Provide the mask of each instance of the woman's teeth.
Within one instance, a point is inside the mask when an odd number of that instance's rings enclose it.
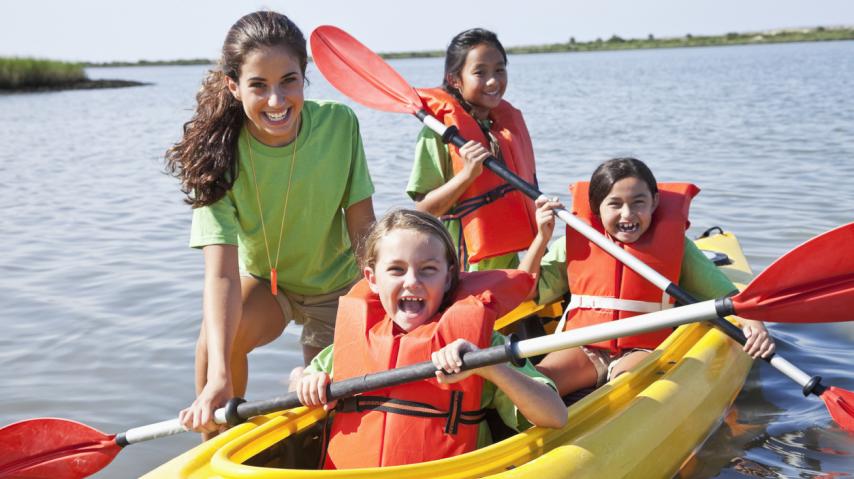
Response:
[[[265,113],[270,120],[275,121],[280,121],[286,118],[288,113],[289,113],[290,109],[285,110],[285,111],[278,113],[269,112],[265,112]]]

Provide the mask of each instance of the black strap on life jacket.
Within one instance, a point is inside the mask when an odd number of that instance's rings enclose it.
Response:
[[[504,183],[489,191],[480,195],[468,198],[459,203],[446,214],[438,218],[443,221],[458,221],[459,223],[457,242],[460,254],[460,265],[462,270],[466,270],[468,265],[468,254],[466,245],[463,234],[463,228],[461,220],[464,216],[472,213],[479,208],[483,206],[498,200],[514,189],[509,183]]]
[[[483,206],[498,200],[514,189],[509,183],[504,183],[480,195],[471,197],[458,203],[446,214],[439,217],[442,221],[459,220]]]
[[[425,403],[397,399],[380,396],[369,396],[361,395],[340,400],[336,408],[336,412],[360,412],[374,410],[389,413],[429,418],[447,418],[444,430],[445,434],[457,434],[459,424],[472,425],[480,423],[485,417],[485,408],[474,411],[462,411],[462,405],[463,391],[452,391],[449,411],[440,410],[429,404]]]

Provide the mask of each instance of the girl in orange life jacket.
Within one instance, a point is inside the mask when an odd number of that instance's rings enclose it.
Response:
[[[483,162],[490,154],[527,181],[536,183],[533,147],[522,114],[503,99],[508,82],[507,56],[495,33],[475,27],[454,37],[447,48],[442,88],[418,90],[426,108],[447,125],[456,125],[469,142],[460,148],[446,144],[428,128],[422,129],[416,145],[414,165],[406,191],[416,203],[416,208],[442,218],[456,243],[463,267],[469,271],[518,267],[517,252],[527,249],[536,232],[535,209],[532,201],[513,189],[492,171],[483,168]]]
[[[635,158],[619,158],[605,161],[593,173],[587,193],[585,183],[573,184],[573,212],[660,272],[696,297],[707,299],[726,295],[737,288],[683,235],[687,224],[688,203],[698,190],[691,184],[658,184],[645,164]],[[572,295],[566,314],[566,330],[609,319],[618,319],[670,306],[657,288],[609,256],[578,233],[568,228],[566,241],[554,242],[547,256],[543,256],[554,227],[554,208],[562,206],[557,201],[537,201],[538,234],[521,263],[520,268],[538,276],[538,284],[530,296],[541,302],[554,301],[569,290]],[[586,387],[598,386],[635,366],[668,335],[669,330],[550,353],[536,367],[555,381],[562,396]],[[769,356],[776,348],[762,322],[743,319],[743,330],[747,339],[744,350],[754,358]]]
[[[493,331],[493,321],[523,300],[534,283],[529,274],[517,271],[498,271],[459,273],[455,250],[448,232],[436,218],[418,211],[400,210],[389,213],[372,228],[360,253],[364,277],[341,301],[334,344],[319,354],[292,384],[303,404],[333,409],[337,402],[327,402],[326,387],[331,378],[342,379],[431,359],[437,368],[436,378],[384,389],[340,401],[332,423],[324,467],[337,469],[397,465],[437,459],[470,451],[483,440],[479,426],[483,407],[495,407],[508,426],[521,430],[530,423],[545,427],[562,427],[567,419],[565,407],[547,378],[538,373],[529,362],[520,368],[503,364],[460,372],[461,354],[504,341],[501,335]]]

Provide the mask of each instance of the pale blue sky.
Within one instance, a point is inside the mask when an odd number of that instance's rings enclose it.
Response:
[[[854,0],[485,0],[476,2],[463,0],[424,0],[416,2],[400,0],[269,0],[265,1],[181,0],[11,0],[0,3],[0,56],[30,56],[68,60],[95,61],[195,58],[216,58],[227,29],[241,15],[259,9],[273,9],[291,16],[307,35],[319,24],[334,24],[346,30],[376,51],[442,50],[453,35],[467,28],[480,26],[494,30],[506,46],[524,45],[567,41],[572,35],[579,40],[604,39],[616,34],[625,38],[693,34],[710,34],[822,25],[854,25]]]

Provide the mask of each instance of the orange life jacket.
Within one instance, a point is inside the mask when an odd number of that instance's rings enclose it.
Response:
[[[460,382],[442,386],[434,378],[369,392],[351,399],[342,410],[337,410],[332,423],[324,468],[333,469],[388,466],[415,463],[448,457],[474,450],[483,413],[480,409],[482,380],[477,374]],[[474,273],[462,273],[453,304],[430,321],[407,333],[395,334],[392,322],[383,309],[379,299],[362,280],[340,299],[334,339],[333,366],[334,381],[430,360],[431,354],[458,338],[464,338],[481,347],[489,346],[495,320],[521,303],[533,285],[533,277],[521,271],[494,270]]]
[[[457,219],[461,221],[464,241],[460,240],[461,264],[476,263],[481,260],[527,249],[537,232],[534,202],[515,189],[489,169],[485,169],[459,198],[455,207],[444,219]],[[536,183],[534,154],[530,137],[521,112],[503,100],[498,106],[490,111],[489,118],[492,122],[490,130],[498,142],[502,158],[508,169],[530,183]],[[490,150],[489,141],[475,119],[467,113],[452,95],[441,89],[418,89],[426,109],[447,126],[455,125],[465,139],[478,141]],[[456,146],[449,144],[454,174],[462,170],[465,163]]]
[[[625,318],[672,307],[674,301],[653,284],[614,258],[571,228],[566,229],[567,270],[571,299],[566,317],[566,330]],[[690,201],[700,191],[697,186],[687,183],[658,183],[659,202],[647,231],[636,242],[629,244],[615,243],[676,284],[679,278],[684,252],[685,232],[689,224],[688,217]],[[672,329],[666,329],[597,343],[588,346],[610,350],[615,355],[626,349],[637,348],[654,349],[671,333]],[[578,182],[572,186],[572,212],[601,233],[605,234],[601,219],[590,210],[588,195],[589,182]]]

